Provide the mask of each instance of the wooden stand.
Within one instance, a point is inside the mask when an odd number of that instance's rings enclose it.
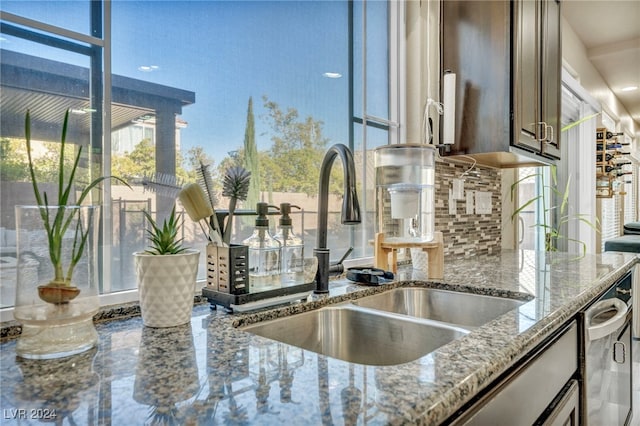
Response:
[[[397,243],[384,241],[384,236],[381,232],[376,234],[374,244],[374,263],[374,267],[391,271],[397,273],[397,250],[400,248],[419,248],[428,254],[428,278],[435,279],[443,279],[444,269],[444,256],[443,237],[442,232],[435,232],[433,241],[425,243],[421,242],[399,242]]]

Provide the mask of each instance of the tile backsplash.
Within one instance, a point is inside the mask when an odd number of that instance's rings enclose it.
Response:
[[[465,199],[456,201],[456,215],[449,214],[449,192],[454,178],[460,178],[463,173],[470,168],[471,164],[449,162],[444,159],[440,159],[436,162],[435,203],[435,229],[443,233],[445,257],[462,257],[480,254],[489,254],[499,252],[501,248],[501,212],[502,208],[501,191],[501,170],[479,166],[475,166],[469,173],[464,176],[464,191],[482,191],[491,193],[491,214],[467,214]]]

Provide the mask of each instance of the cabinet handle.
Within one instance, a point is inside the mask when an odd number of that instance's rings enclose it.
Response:
[[[615,298],[598,301],[585,312],[585,317],[587,332],[587,337],[590,342],[617,333],[617,330],[625,324],[628,307],[622,300]],[[605,321],[601,323],[595,324],[591,323],[593,318],[601,314],[612,310],[615,314]]]
[[[545,142],[547,139],[547,128],[549,127],[546,122],[539,122],[538,125],[541,126],[542,130],[542,135],[538,140],[541,142]]]
[[[548,126],[546,122],[537,122],[538,128],[538,133],[541,133],[541,136],[537,138],[537,139],[539,143],[540,154],[543,154],[545,150],[545,145],[547,138],[547,128]]]
[[[615,342],[613,346],[613,361],[619,364],[624,364],[626,360],[626,348],[624,343],[622,342]]]
[[[550,137],[546,141],[552,143],[554,138],[554,131],[553,126],[547,125],[547,131],[550,135]],[[559,143],[557,143],[556,146],[559,150]]]
[[[519,245],[523,242],[525,235],[524,237],[525,229],[525,222],[522,216],[518,215],[519,230],[519,234],[518,245]]]

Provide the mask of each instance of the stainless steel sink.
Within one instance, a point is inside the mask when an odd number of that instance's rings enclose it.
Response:
[[[355,305],[414,317],[434,320],[469,328],[479,327],[527,302],[524,301],[499,297],[426,288],[412,288],[399,288],[375,295],[363,298],[353,302]]]
[[[242,328],[245,331],[311,351],[350,362],[369,365],[395,365],[415,360],[468,333],[462,329],[407,317],[401,317],[380,311],[379,312],[348,306],[329,307],[289,317],[263,322]]]

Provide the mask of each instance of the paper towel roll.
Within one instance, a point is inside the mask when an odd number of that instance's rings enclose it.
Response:
[[[442,130],[444,144],[454,144],[455,140],[455,101],[456,79],[456,73],[445,73],[443,79],[443,132]]]

